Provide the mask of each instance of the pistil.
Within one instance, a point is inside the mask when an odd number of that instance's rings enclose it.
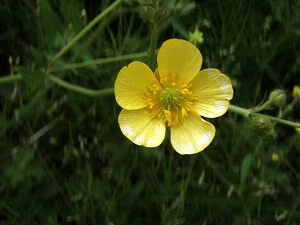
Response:
[[[193,110],[193,102],[197,99],[193,93],[189,89],[191,85],[184,83],[183,79],[176,81],[174,74],[169,74],[165,72],[159,73],[157,70],[155,74],[160,83],[160,86],[156,84],[150,85],[145,92],[144,99],[147,105],[149,110],[149,114],[151,118],[156,118],[160,119],[164,122],[167,122],[167,125],[171,127],[177,126],[177,125],[182,123],[184,119]]]

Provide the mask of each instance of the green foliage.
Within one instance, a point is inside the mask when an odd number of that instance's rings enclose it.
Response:
[[[241,165],[240,179],[241,185],[244,185],[250,168],[252,159],[251,160],[251,155],[249,154],[247,154],[244,158]]]
[[[0,86],[0,224],[182,224],[298,224],[300,220],[299,205],[300,201],[299,190],[300,136],[290,127],[276,125],[277,138],[273,140],[264,139],[252,132],[249,121],[229,112],[213,121],[217,131],[215,139],[205,151],[193,156],[181,156],[173,151],[168,137],[160,147],[151,149],[134,145],[122,135],[117,122],[120,109],[115,102],[114,97],[92,98],[64,89],[46,80],[44,72],[48,67],[49,60],[77,34],[90,21],[110,5],[110,1],[96,1],[4,0],[0,7],[0,19],[5,31],[0,35],[1,49],[1,75],[20,72],[24,77],[24,81]],[[215,67],[231,78],[235,92],[232,103],[249,108],[259,104],[266,92],[279,88],[287,91],[287,103],[291,101],[291,90],[298,81],[300,57],[299,53],[300,13],[299,1],[263,0],[233,0],[179,1],[172,0],[161,3],[170,17],[162,24],[158,40],[159,46],[164,40],[174,37],[188,39],[188,34],[198,28],[203,34],[203,43],[199,47],[204,59],[203,68]],[[145,51],[149,48],[149,28],[139,15],[142,6],[150,1],[127,1],[108,15],[56,62],[55,66]],[[132,60],[127,60],[54,72],[55,76],[90,89],[98,89],[112,87],[118,71]],[[299,101],[284,118],[299,120]],[[278,154],[278,161],[272,161],[272,153]],[[277,108],[270,113],[278,114]],[[12,55],[12,65],[8,63]]]

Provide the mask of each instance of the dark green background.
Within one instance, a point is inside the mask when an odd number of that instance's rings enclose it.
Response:
[[[216,127],[216,137],[209,147],[197,155],[183,156],[173,151],[168,135],[160,147],[152,149],[136,146],[123,136],[116,120],[121,109],[112,96],[100,98],[81,95],[58,86],[45,79],[40,68],[47,68],[48,61],[91,20],[112,3],[108,1],[42,0],[2,0],[0,4],[0,21],[1,25],[0,76],[9,75],[12,71],[7,59],[12,56],[14,73],[22,72],[25,80],[0,86],[0,224],[173,224],[300,224],[299,195],[300,137],[293,128],[277,124],[275,130],[278,137],[273,140],[256,135],[251,129],[249,121],[229,112],[219,118],[210,120]],[[160,7],[165,8],[170,18],[162,25],[157,48],[165,40],[173,37],[187,39],[188,33],[198,27],[204,34],[204,43],[198,46],[204,58],[203,68],[215,67],[231,78],[235,93],[232,103],[247,108],[257,106],[273,89],[280,88],[286,90],[287,102],[292,101],[291,93],[294,85],[299,83],[300,56],[299,52],[300,20],[300,2],[290,0],[229,0],[179,1],[165,1]],[[149,28],[139,15],[143,1],[125,1],[122,6],[114,10],[57,62],[57,65],[147,51],[149,46]],[[129,60],[58,72],[53,74],[72,83],[92,89],[112,87],[118,71],[133,60]],[[299,101],[285,119],[300,121]],[[275,108],[264,112],[276,116],[279,110]],[[279,161],[272,161],[273,152],[279,155]],[[146,57],[138,60],[146,62]],[[82,16],[84,7],[87,13]]]

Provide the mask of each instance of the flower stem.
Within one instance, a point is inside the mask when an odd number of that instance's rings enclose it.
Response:
[[[247,204],[245,200],[244,195],[241,189],[240,188],[238,192],[237,193],[237,194],[241,202],[242,206],[243,209],[246,216],[246,220],[248,225],[252,224],[251,223],[251,217]]]
[[[96,17],[84,28],[64,47],[50,60],[51,64],[53,64],[64,54],[81,38],[93,27],[110,12],[118,6],[122,1],[123,0],[117,0],[107,8]]]
[[[267,117],[272,120],[279,123],[290,126],[298,128],[300,128],[300,123],[298,123],[282,119],[264,114],[259,113],[255,113],[251,112],[252,111],[238,106],[232,105],[230,105],[228,109],[230,111],[241,115],[247,118],[249,118],[250,115],[264,116]]]
[[[21,74],[17,74],[15,75],[11,75],[0,77],[0,85],[3,84],[12,82],[22,80],[23,78]]]
[[[145,57],[147,56],[147,52],[139,52],[141,53],[136,53],[124,55],[113,57],[104,58],[93,60],[78,63],[66,64],[63,65],[50,67],[47,72],[53,72],[66,70],[79,68],[96,65],[120,61]],[[0,85],[21,80],[23,80],[24,77],[20,74],[17,74],[13,75],[8,75],[0,77]]]
[[[57,84],[63,87],[76,92],[87,95],[93,97],[99,96],[102,97],[108,95],[113,94],[114,90],[114,88],[109,88],[97,90],[93,90],[81,87],[82,86],[75,85],[65,81],[50,74],[47,74],[48,79]]]
[[[269,99],[268,101],[267,101],[263,104],[260,106],[252,108],[251,111],[252,113],[256,112],[254,113],[259,112],[263,110],[268,109],[269,109],[272,103]]]
[[[155,54],[157,40],[158,34],[158,29],[157,25],[153,24],[155,25],[152,25],[151,32],[150,46],[149,53],[149,66],[152,71],[154,71]]]
[[[295,213],[298,206],[300,202],[300,195],[299,193],[292,207],[291,212],[290,212],[288,217],[287,220],[286,225],[290,225],[291,223],[292,217],[293,219],[294,213]]]
[[[61,71],[66,70],[79,68],[96,65],[107,63],[115,62],[125,60],[140,58],[145,57],[147,56],[147,52],[139,52],[141,53],[136,53],[124,55],[113,57],[104,58],[93,60],[82,62],[78,63],[66,64],[60,66],[56,66],[49,68],[48,72]]]
[[[247,118],[249,118],[250,111],[247,109],[237,106],[230,104],[228,110],[229,111],[239,114]]]

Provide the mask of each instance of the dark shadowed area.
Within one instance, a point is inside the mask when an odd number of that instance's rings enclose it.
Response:
[[[204,151],[194,155],[181,155],[175,152],[171,145],[168,131],[163,144],[153,149],[135,145],[121,133],[118,123],[118,116],[121,109],[116,102],[113,94],[99,97],[85,95],[59,85],[43,74],[49,68],[52,75],[72,84],[95,90],[112,87],[120,69],[135,60],[147,63],[146,53],[129,58],[122,56],[149,51],[150,28],[140,15],[144,5],[153,2],[144,0],[126,0],[106,15],[101,20],[52,66],[48,62],[91,21],[114,2],[107,0],[100,1],[92,0],[81,1],[71,0],[1,0],[0,7],[0,79],[5,76],[21,74],[22,78],[12,82],[0,82],[0,224],[69,224],[145,225],[162,224],[167,225],[202,224],[300,224],[300,135],[294,128],[277,123],[273,124],[276,138],[267,137],[253,129],[250,121],[232,112],[227,112],[224,116],[209,120],[216,128],[216,135],[213,141]],[[284,89],[286,96],[286,106],[294,100],[293,108],[285,113],[283,119],[300,122],[300,101],[296,102],[292,94],[293,87],[300,84],[300,1],[294,0],[168,0],[159,2],[160,9],[165,9],[169,17],[161,24],[157,48],[168,38],[179,38],[189,40],[189,33],[197,29],[203,33],[203,43],[196,43],[203,57],[203,68],[218,68],[231,79],[234,90],[232,104],[247,108],[255,107],[275,89]],[[110,59],[88,65],[74,66],[74,64],[104,58]],[[277,107],[262,112],[277,117],[281,112]]]

